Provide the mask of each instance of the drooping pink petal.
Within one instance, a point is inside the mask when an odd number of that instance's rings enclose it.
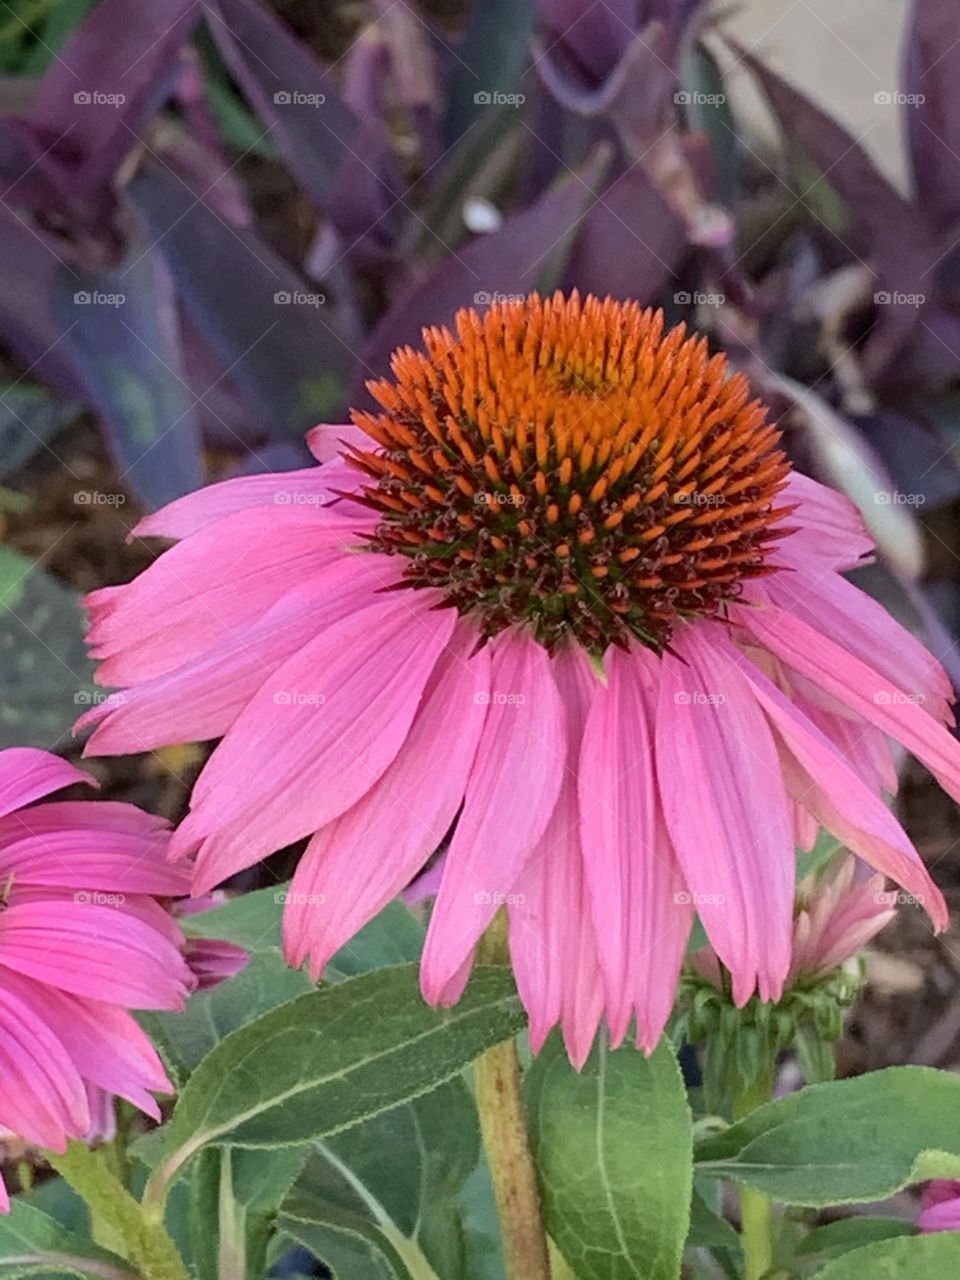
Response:
[[[201,846],[196,865],[195,892],[202,893],[274,850],[315,831],[350,808],[376,782],[400,749],[416,712],[425,683],[451,635],[457,615],[452,609],[434,609],[436,594],[420,590],[413,600],[397,592],[328,628],[287,660],[252,698],[208,761],[194,788],[194,807],[174,838],[174,854]]]
[[[771,721],[786,750],[780,753],[785,782],[792,795],[814,815],[817,821],[874,868],[898,882],[924,906],[939,929],[947,922],[947,906],[895,816],[815,724],[742,655],[731,659],[751,685],[756,698]]]
[[[13,901],[0,916],[0,966],[80,996],[141,1009],[181,1007],[191,984],[189,973],[177,947],[125,910],[80,900],[81,894],[71,901]]]
[[[4,982],[0,982],[0,1124],[33,1144],[59,1151],[64,1150],[68,1138],[81,1136],[89,1126],[90,1116],[83,1081],[68,1053],[37,1011],[34,1001],[25,1000]]]
[[[786,562],[781,549],[787,546],[797,551],[807,563],[837,570],[851,569],[864,562],[875,548],[859,510],[849,498],[797,471],[792,471],[780,496],[786,506],[796,504],[797,510],[787,521],[796,531],[773,549],[770,559],[774,563]]]
[[[531,636],[507,629],[494,642],[488,712],[467,787],[464,805],[446,858],[443,877],[428,930],[421,967],[421,985],[426,1000],[436,1004],[509,893],[545,831],[557,799],[566,752],[564,709],[553,677],[549,655]]]
[[[796,549],[790,548],[789,541],[780,549],[791,571],[771,576],[764,580],[764,590],[775,605],[800,618],[850,652],[869,656],[870,664],[897,687],[910,693],[938,720],[953,723],[953,714],[949,704],[953,696],[952,685],[943,667],[916,637],[898,623],[878,602],[836,573],[812,573],[809,563]]]
[[[671,1011],[693,913],[685,883],[665,825],[655,774],[655,725],[659,660],[647,651],[637,649],[628,654],[612,647],[604,657],[607,684],[596,692],[585,732],[579,770],[580,824],[586,874],[605,989],[607,1017],[614,1047],[622,1041],[635,1014],[638,1045],[649,1052],[656,1046]]]
[[[697,623],[676,632],[672,645],[675,655],[663,654],[655,754],[658,780],[669,832],[695,905],[713,946],[732,976],[734,1000],[742,1005],[757,988],[762,1000],[778,1000],[789,966],[795,867],[792,820],[772,733],[745,678],[723,653],[724,630],[719,624]]]
[[[245,948],[224,940],[201,938],[187,938],[184,949],[184,957],[191,972],[197,981],[197,991],[210,990],[243,970],[249,961],[251,955]]]
[[[214,648],[240,629],[261,617],[280,597],[334,557],[343,547],[357,544],[357,522],[326,510],[274,507],[234,513],[168,549],[135,580],[110,596],[108,604],[94,604],[88,641],[93,657],[104,660],[97,676],[102,684],[123,686],[166,673]]]
[[[94,999],[84,999],[6,970],[4,974],[4,987],[35,1008],[38,1015],[63,1047],[79,1074],[91,1084],[124,1098],[154,1118],[159,1120],[159,1110],[151,1092],[170,1093],[174,1089],[150,1040],[127,1011]]]
[[[48,752],[36,748],[16,747],[0,751],[0,818],[46,795],[78,783],[96,787],[96,781],[66,761]]]
[[[422,702],[398,754],[376,783],[352,808],[317,832],[300,861],[289,890],[284,915],[285,949],[289,963],[298,966],[309,956],[311,975],[318,979],[332,955],[404,888],[441,842],[458,812],[487,709],[475,696],[490,686],[490,661],[486,647],[470,657],[478,637],[472,625],[460,623],[424,688]]]
[[[183,868],[174,866],[164,859],[169,839],[168,832],[147,842],[140,836],[117,831],[76,828],[65,825],[58,829],[49,829],[44,833],[24,832],[21,838],[0,842],[0,866],[4,875],[13,877],[18,885],[42,885],[176,896],[189,893],[189,875]]]
[[[928,768],[952,797],[960,802],[960,744],[909,693],[898,688],[871,667],[839,646],[802,620],[773,605],[736,606],[734,611],[738,622],[787,666],[809,679],[839,701],[901,743]]]
[[[530,1045],[536,1053],[553,1027],[560,1022],[571,1062],[579,1069],[588,1057],[604,1009],[595,935],[586,890],[579,825],[577,778],[581,742],[590,702],[600,684],[584,651],[577,649],[558,652],[552,670],[566,712],[567,749],[559,795],[545,833],[532,852],[508,899],[510,952],[519,991],[529,1015]]]
[[[85,748],[85,755],[112,755],[151,750],[160,746],[201,741],[224,735],[246,704],[284,662],[328,626],[375,601],[377,590],[394,580],[397,572],[387,556],[337,555],[280,598],[256,622],[239,628],[211,651],[172,671],[115,694],[87,713],[77,722],[76,731],[99,725]]]

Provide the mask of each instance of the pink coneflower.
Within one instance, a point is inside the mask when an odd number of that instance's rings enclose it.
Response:
[[[62,1152],[68,1140],[104,1131],[104,1095],[119,1095],[159,1120],[159,1111],[150,1091],[172,1091],[156,1052],[128,1009],[180,1009],[194,981],[180,951],[183,939],[177,926],[155,897],[186,893],[184,872],[164,858],[170,836],[165,823],[128,804],[96,801],[31,802],[70,785],[92,779],[63,760],[34,748],[0,750],[0,1029],[0,1126],[31,1145]],[[0,1206],[9,1207],[0,1183]]]
[[[917,1226],[922,1232],[960,1231],[960,1180],[934,1180],[927,1184],[921,1196],[921,1211],[917,1218]]]
[[[856,881],[856,860],[847,857],[833,873],[820,878],[810,874],[798,886],[792,937],[790,966],[786,986],[816,982],[847,963],[895,917],[896,895],[885,891],[883,875],[875,875]],[[723,985],[719,959],[711,946],[694,952],[690,959],[692,969],[721,989]]]
[[[638,1044],[650,1049],[668,1017],[694,910],[733,977],[736,1000],[778,997],[790,967],[796,842],[808,846],[820,824],[916,896],[941,928],[945,903],[882,797],[897,785],[887,736],[903,742],[960,798],[960,749],[945,728],[951,688],[939,664],[874,602],[839,576],[872,549],[856,511],[844,498],[792,471],[745,380],[681,327],[664,334],[662,314],[627,304],[555,295],[460,312],[455,328],[424,331],[424,351],[398,350],[391,379],[370,386],[381,408],[310,436],[321,467],[228,481],[182,499],[143,521],[136,532],[180,540],[131,584],[92,593],[90,639],[103,682],[125,690],[83,718],[98,727],[87,750],[108,755],[222,736],[194,789],[191,811],[174,838],[177,855],[196,854],[195,891],[202,892],[280,847],[310,835],[285,906],[286,954],[319,975],[332,954],[408,883],[449,835],[422,963],[422,989],[430,1002],[454,1002],[464,986],[478,939],[502,904],[509,910],[511,955],[536,1046],[559,1021],[574,1062],[582,1062],[604,1013],[616,1044],[635,1016]]]

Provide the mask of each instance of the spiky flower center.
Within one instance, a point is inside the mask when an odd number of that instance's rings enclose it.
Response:
[[[549,649],[571,637],[593,651],[636,639],[660,651],[681,619],[716,615],[739,594],[744,579],[771,571],[764,559],[786,509],[773,506],[790,467],[743,375],[730,375],[724,355],[709,356],[705,338],[687,336],[682,325],[663,334],[663,314],[628,303],[560,295],[493,304],[482,316],[470,308],[457,313],[455,334],[443,327],[424,330],[424,352],[403,347],[392,358],[393,378],[369,385],[383,412],[352,414],[376,448],[350,450],[350,460],[372,478],[363,499],[381,515],[370,544],[373,550],[406,558],[404,577],[409,586],[440,588],[449,604],[474,618],[488,637],[510,625],[527,624]]]

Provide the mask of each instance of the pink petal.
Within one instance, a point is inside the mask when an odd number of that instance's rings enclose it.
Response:
[[[0,1050],[0,1124],[34,1145],[62,1151],[68,1138],[79,1138],[88,1128],[90,1120],[86,1094],[81,1077],[66,1050],[41,1017],[42,989],[31,999],[25,999],[6,984],[5,976],[0,970]]]
[[[923,1209],[916,1219],[916,1224],[921,1232],[960,1231],[960,1198],[939,1203]]]
[[[873,669],[800,619],[773,605],[765,606],[736,606],[736,619],[763,645],[786,664],[903,745],[927,766],[953,798],[960,801],[960,744],[908,694],[893,685]]]
[[[942,666],[926,648],[876,601],[835,573],[814,574],[805,569],[805,561],[785,544],[783,550],[791,572],[772,575],[764,581],[764,588],[773,604],[800,618],[854,654],[869,654],[871,665],[897,687],[917,695],[930,714],[939,720],[952,722],[953,716],[949,705],[953,697],[952,685]]]
[[[112,696],[79,719],[77,732],[97,723],[98,727],[86,747],[84,755],[111,755],[150,750],[175,743],[203,741],[223,736],[249,701],[279,666],[328,626],[375,601],[377,589],[396,579],[397,571],[390,557],[371,555],[337,555],[274,604],[260,619],[228,636],[211,651],[170,672]]]
[[[182,539],[229,515],[257,507],[300,507],[311,509],[328,506],[338,499],[323,468],[314,465],[298,470],[235,477],[197,490],[182,497],[140,520],[127,539],[158,536],[173,539]]]
[[[311,452],[320,463],[328,463],[338,458],[352,447],[372,452],[377,448],[373,439],[358,427],[352,424],[319,424],[306,433],[306,443]]]
[[[47,821],[41,828],[23,832],[19,838],[0,838],[0,861],[5,876],[12,875],[18,885],[40,885],[175,896],[189,893],[189,874],[166,861],[169,832],[146,838],[138,834],[96,828],[96,802],[74,806],[94,810],[83,826],[55,825]],[[62,806],[47,805],[44,809]]]
[[[685,884],[667,833],[655,779],[654,717],[660,661],[647,651],[637,649],[627,655],[612,647],[604,657],[607,685],[597,691],[586,727],[580,763],[580,830],[606,997],[607,1015],[614,1047],[621,1042],[635,1013],[637,1022],[637,1044],[649,1052],[655,1048],[671,1011],[693,914]]]
[[[74,994],[134,1008],[181,1008],[187,991],[189,975],[178,949],[157,931],[117,907],[62,900],[47,902],[18,901],[0,914],[0,965]]]
[[[463,805],[446,859],[443,878],[426,939],[421,968],[421,985],[426,999],[435,1004],[469,956],[479,938],[514,885],[547,826],[557,798],[566,751],[564,711],[546,651],[529,635],[507,630],[494,640],[489,707]]]
[[[792,471],[781,496],[784,505],[796,504],[798,509],[789,519],[789,524],[796,527],[796,532],[779,544],[773,555],[774,563],[781,563],[780,548],[787,547],[795,551],[808,563],[814,561],[825,567],[839,570],[854,568],[873,552],[874,545],[859,510],[849,498],[797,471]]]
[[[63,1047],[80,1075],[91,1084],[124,1098],[154,1118],[159,1120],[159,1109],[149,1091],[171,1093],[172,1086],[149,1039],[127,1011],[101,1001],[79,998],[6,970],[3,984],[27,1002],[32,1002],[38,1014]]]
[[[71,764],[48,752],[35,748],[10,748],[0,751],[0,818],[50,793],[78,783],[93,786],[98,785],[94,779]]]
[[[101,683],[123,686],[166,673],[212,649],[258,619],[285,593],[334,557],[344,546],[358,543],[357,522],[326,511],[289,507],[238,511],[168,549],[135,580],[109,597],[108,605],[95,600],[88,640],[93,656],[105,660],[97,674]]]
[[[194,890],[200,894],[269,853],[324,826],[352,806],[377,781],[403,744],[417,708],[423,687],[452,632],[457,617],[452,609],[435,610],[436,593],[421,590],[395,593],[326,629],[285,662],[248,703],[208,762],[194,787],[193,808],[174,839],[174,856],[202,844],[197,862]]]
[[[781,753],[785,780],[792,795],[816,817],[817,821],[878,871],[891,877],[917,898],[940,929],[947,924],[947,909],[941,894],[931,880],[921,860],[896,818],[814,723],[741,654],[735,660],[787,749]]]
[[[725,631],[719,624],[698,623],[677,632],[672,645],[677,656],[663,655],[657,730],[656,766],[668,830],[700,918],[716,951],[733,976],[733,999],[742,1005],[757,987],[761,1000],[778,1000],[789,967],[795,868],[792,819],[772,734],[748,683],[728,658]]]
[[[553,1026],[561,1022],[569,1055],[576,1068],[581,1067],[589,1054],[604,1009],[596,942],[586,889],[579,829],[577,778],[581,740],[590,702],[600,684],[585,653],[578,648],[558,653],[551,666],[566,713],[568,733],[567,753],[557,802],[545,832],[516,883],[509,910],[511,956],[519,991],[530,1016],[529,1032],[532,1050],[537,1053]]]
[[[489,688],[490,662],[486,648],[470,657],[479,636],[474,627],[460,623],[427,683],[421,704],[399,753],[373,787],[348,811],[317,832],[300,861],[288,894],[284,917],[285,948],[289,964],[299,966],[309,955],[312,977],[318,978],[332,955],[405,887],[442,841],[459,809],[487,708],[476,700],[476,692]]]

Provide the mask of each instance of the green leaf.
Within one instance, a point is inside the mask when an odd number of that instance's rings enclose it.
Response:
[[[718,1214],[695,1189],[692,1196],[690,1225],[686,1243],[686,1247],[703,1247],[712,1249],[721,1248],[739,1252],[740,1242],[738,1234],[731,1224]]]
[[[853,1216],[817,1227],[808,1232],[795,1249],[795,1256],[802,1257],[823,1254],[836,1255],[874,1243],[903,1236],[911,1236],[916,1232],[913,1223],[901,1219],[864,1216]]]
[[[185,917],[182,922],[184,930],[189,936],[231,941],[254,952],[277,950],[282,947],[282,916],[288,885],[283,884],[239,895],[222,905],[202,913]],[[328,967],[327,977],[348,976],[371,969],[418,959],[423,941],[423,927],[400,901],[394,901],[365,926],[336,954]]]
[[[148,1188],[147,1198],[159,1207],[169,1186],[192,1155],[208,1145],[278,1147],[323,1138],[424,1093],[451,1078],[488,1047],[514,1035],[524,1024],[524,1013],[507,969],[480,966],[460,1002],[450,1010],[434,1011],[421,1000],[416,964],[365,973],[335,986],[313,991],[260,1017],[226,1037],[201,1063],[182,1090],[172,1120],[164,1129],[163,1160]]]
[[[893,1067],[844,1081],[810,1086],[786,1098],[763,1105],[740,1122],[705,1142],[698,1151],[698,1171],[714,1177],[728,1178],[761,1191],[784,1203],[811,1207],[882,1200],[910,1183],[936,1177],[960,1177],[960,1077],[924,1067]]]
[[[209,991],[199,992],[190,999],[184,1011],[175,1013],[152,1012],[139,1015],[139,1019],[175,1076],[178,1084],[182,1084],[200,1063],[228,1034],[259,1016],[312,990],[313,985],[306,973],[289,968],[278,951],[272,950],[253,955],[245,968],[237,974]]]
[[[680,1070],[671,1046],[665,1040],[649,1058],[629,1046],[613,1052],[600,1041],[580,1074],[570,1066],[559,1037],[553,1036],[528,1073],[527,1091],[532,1143],[542,1185],[547,1230],[580,1280],[677,1280],[689,1218],[692,1187],[692,1120]]]
[[[277,1226],[326,1261],[322,1240],[331,1235],[335,1238],[334,1254],[340,1256],[345,1235],[363,1242],[362,1252],[379,1255],[383,1265],[403,1264],[397,1275],[429,1278],[464,1275],[463,1237],[457,1197],[479,1156],[479,1130],[473,1099],[460,1079],[451,1081],[432,1092],[328,1139],[317,1147],[280,1212]]]
[[[853,1250],[832,1261],[816,1273],[815,1280],[894,1280],[947,1280],[960,1274],[960,1232],[941,1232],[878,1241],[863,1248]]]
[[[136,1280],[136,1276],[122,1259],[96,1246],[79,1234],[64,1227],[54,1218],[16,1198],[12,1200],[10,1214],[0,1217],[0,1273],[9,1280],[19,1277],[38,1276],[49,1277],[55,1271],[63,1275],[101,1280]]]
[[[78,416],[80,408],[76,403],[59,399],[45,387],[32,384],[20,383],[0,388],[0,477],[9,476],[21,467],[59,431]]]
[[[0,546],[0,746],[33,745],[56,750],[59,740],[68,738],[71,725],[84,709],[83,696],[76,690],[92,679],[92,665],[85,654],[79,597],[56,581],[40,567],[6,546]]]

